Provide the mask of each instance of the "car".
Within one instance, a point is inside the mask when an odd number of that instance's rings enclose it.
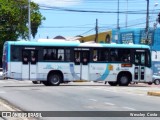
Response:
[[[3,78],[3,68],[0,68],[0,80],[4,79]]]
[[[160,76],[156,75],[153,75],[152,79],[154,84],[157,85],[159,85],[160,83]]]

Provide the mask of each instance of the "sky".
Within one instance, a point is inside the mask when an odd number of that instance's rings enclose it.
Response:
[[[118,15],[118,0],[30,0],[32,1],[38,4],[39,4],[41,13],[46,19],[39,28],[35,39],[49,38],[53,38],[59,35],[66,37],[70,37],[79,36],[77,35],[85,36],[93,34],[95,34],[96,19],[98,20],[97,22],[98,28],[98,32],[104,32],[108,30],[117,28],[117,23],[119,23],[120,30],[121,29],[128,27],[126,28],[136,27],[140,27],[144,28],[146,25],[146,16],[147,4],[147,0],[119,0],[119,12],[120,12]],[[150,10],[149,19],[149,27],[153,27],[153,23],[157,22],[156,21],[157,15],[160,10],[159,0],[149,0],[149,12]],[[117,22],[118,16],[119,15],[119,22]]]

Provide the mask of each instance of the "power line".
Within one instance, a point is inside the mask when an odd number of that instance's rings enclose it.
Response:
[[[71,9],[60,7],[54,7],[44,6],[40,6],[40,9],[43,10],[52,10],[56,11],[54,10],[61,11],[74,12],[89,13],[112,13],[110,14],[114,13],[118,14],[116,13],[127,14],[125,13],[132,14],[146,14],[146,10],[131,11],[118,11],[120,12],[114,11],[103,11],[89,10],[85,10],[75,9]],[[150,13],[152,14],[158,14],[158,11],[156,12],[157,11]],[[156,9],[159,10],[160,10],[160,9]]]

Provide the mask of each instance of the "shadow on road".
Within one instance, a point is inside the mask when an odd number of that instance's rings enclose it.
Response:
[[[111,86],[107,84],[108,85],[104,84],[105,85],[100,84],[100,85],[95,84],[95,85],[94,84],[90,85],[89,84],[83,85],[85,84],[81,85],[83,84],[62,84],[58,86],[46,86],[42,84],[36,85],[32,84],[34,85],[13,85],[1,86],[4,87],[36,87],[34,88],[39,87],[73,87],[77,86],[86,87],[87,85],[87,87],[91,86],[97,86],[98,87],[102,86],[105,87],[103,86],[110,87],[119,87],[117,88],[124,87],[122,88],[127,87],[153,87],[155,86],[143,85],[144,84],[140,85],[136,84],[137,85],[122,86]]]

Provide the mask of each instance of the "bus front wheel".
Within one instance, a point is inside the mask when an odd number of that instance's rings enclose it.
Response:
[[[54,86],[58,86],[61,82],[61,75],[59,74],[50,74],[48,80],[48,81],[50,84],[50,85]]]
[[[129,76],[128,76],[124,74],[123,74],[119,76],[118,79],[119,86],[128,86],[129,82]]]

